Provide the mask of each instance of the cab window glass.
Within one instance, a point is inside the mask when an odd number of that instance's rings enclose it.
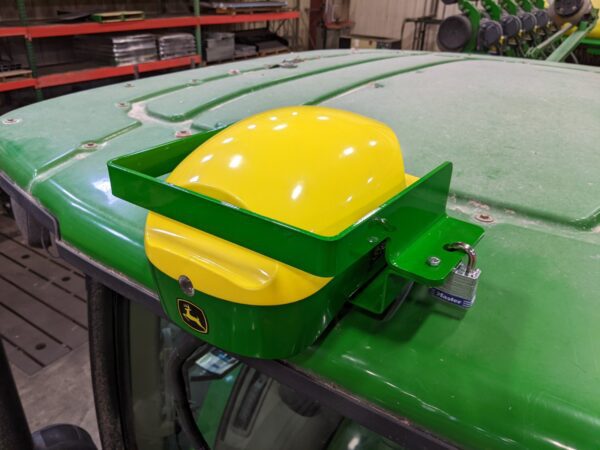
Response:
[[[205,439],[214,450],[282,449],[290,450],[321,449],[325,450],[396,449],[400,447],[311,399],[250,367],[246,366],[220,350],[210,349],[198,358],[188,371],[191,395],[191,403],[198,426]]]
[[[246,365],[224,352],[198,341],[198,347],[184,363],[182,377],[194,420],[204,439],[212,450],[363,450],[398,450],[400,446],[376,434],[315,401]],[[187,450],[193,448],[178,422],[172,390],[167,375],[169,360],[183,331],[138,305],[131,303],[128,316],[131,412],[133,432],[137,448],[147,450]]]

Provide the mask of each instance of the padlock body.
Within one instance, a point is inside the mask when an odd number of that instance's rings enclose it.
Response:
[[[432,296],[440,300],[457,306],[466,309],[470,308],[474,304],[476,297],[476,289],[481,272],[478,268],[467,274],[467,268],[465,264],[461,262],[447,278],[443,285],[435,287],[431,287],[429,291]]]

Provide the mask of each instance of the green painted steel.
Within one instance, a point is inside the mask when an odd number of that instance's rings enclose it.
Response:
[[[598,18],[598,9],[593,9],[586,19],[575,25],[571,25],[574,32],[567,37],[564,36],[569,32],[571,28],[560,28],[552,23],[543,28],[537,27],[532,31],[527,33],[521,30],[519,36],[506,39],[505,35],[501,41],[489,49],[479,48],[479,32],[482,21],[488,18],[500,23],[504,10],[510,15],[518,15],[520,10],[531,13],[537,10],[546,10],[545,0],[515,0],[484,0],[480,3],[485,11],[480,11],[472,0],[456,0],[461,12],[468,17],[472,28],[471,36],[469,41],[462,51],[467,53],[476,52],[514,56],[532,59],[542,59],[552,62],[563,62],[584,41],[586,36],[596,25]]]
[[[497,3],[493,0],[482,0],[482,5],[492,20],[494,20],[499,21],[502,15],[502,10],[498,3]]]
[[[315,234],[166,182],[163,178],[200,145],[219,132],[211,131],[111,160],[108,164],[112,194],[149,210],[318,276],[334,276],[335,280],[312,296],[290,304],[275,306],[249,306],[205,295],[200,286],[193,296],[185,299],[203,310],[201,315],[217,324],[197,331],[184,319],[178,305],[182,293],[178,282],[154,267],[154,272],[163,307],[169,317],[183,328],[212,344],[237,354],[263,358],[286,358],[298,353],[314,342],[353,293],[368,286],[368,296],[363,295],[353,304],[381,313],[401,292],[403,285],[386,281],[399,277],[429,286],[441,284],[463,258],[463,254],[446,250],[447,243],[462,242],[475,246],[484,232],[480,226],[448,217],[446,211],[452,168],[450,163],[443,164],[376,208],[371,215],[360,220],[335,236],[327,237]],[[381,259],[384,252],[387,266],[382,283],[368,284],[383,267],[374,265],[374,259]],[[440,265],[432,266],[426,262],[432,254],[441,258]]]
[[[87,255],[151,289],[156,290],[143,246],[144,210],[111,195],[106,162],[111,159],[172,141],[175,132],[191,123],[162,120],[147,111],[148,102],[180,93],[200,105],[214,86],[214,96],[237,90],[248,74],[228,75],[231,70],[248,71],[250,77],[278,73],[282,78],[310,63],[311,69],[383,55],[396,57],[314,74],[243,95],[189,119],[194,123],[213,126],[218,121],[232,122],[269,108],[306,103],[323,97],[323,105],[353,111],[384,122],[393,128],[401,142],[407,171],[421,177],[442,161],[452,161],[454,169],[448,207],[450,216],[475,222],[480,213],[492,217],[477,248],[481,273],[476,304],[460,320],[440,303],[429,300],[421,288],[413,291],[391,320],[384,322],[353,307],[312,348],[289,361],[319,377],[466,448],[596,448],[600,434],[600,368],[597,355],[600,279],[600,152],[598,68],[483,56],[404,53],[384,50],[358,53],[335,51],[299,54],[298,68],[264,68],[282,61],[281,56],[205,68],[135,81],[129,88],[124,83],[70,95],[22,108],[0,118],[0,169],[29,192],[59,220],[63,239]],[[16,125],[1,125],[6,117],[21,119]],[[400,73],[377,80],[379,75],[393,71],[395,64]],[[86,142],[100,143],[95,149],[82,146]],[[129,102],[130,108],[119,107],[118,102]]]
[[[577,25],[577,29],[563,41],[557,49],[546,59],[553,62],[562,62],[570,55],[575,48],[577,48],[590,31],[594,29],[598,20],[598,10],[594,9],[591,14],[589,20],[582,21]]]
[[[205,341],[234,353],[246,356],[273,359],[287,358],[304,350],[317,339],[341,309],[343,305],[364,283],[364,279],[374,277],[382,268],[383,263],[382,258],[376,259],[370,254],[358,260],[355,264],[316,293],[304,300],[277,306],[256,306],[229,302],[206,294],[198,290],[191,296],[184,295],[177,281],[156,269],[154,273],[163,308],[172,321],[185,330]],[[191,302],[202,310],[206,323],[205,327],[202,331],[192,328],[179,311],[178,304],[180,299]]]
[[[443,164],[376,208],[370,216],[362,219],[334,236],[322,236],[165,182],[162,176],[169,173],[186,157],[200,145],[216,134],[212,131],[198,134],[187,139],[168,143],[151,149],[111,160],[108,164],[112,194],[151,211],[211,234],[315,275],[326,277],[337,276],[379,245],[385,244],[388,263],[400,276],[429,285],[440,285],[464,255],[446,250],[445,244],[461,241],[474,246],[484,232],[480,226],[447,217],[445,210],[452,172],[451,163]],[[442,262],[434,268],[426,263],[429,255],[440,255]]]
[[[458,4],[461,12],[467,16],[470,22],[472,32],[469,41],[463,50],[463,51],[469,53],[478,51],[478,35],[481,21],[483,17],[482,11],[479,10],[471,0],[458,0]]]

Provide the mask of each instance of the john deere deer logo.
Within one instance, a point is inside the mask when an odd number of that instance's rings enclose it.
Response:
[[[202,309],[190,302],[179,298],[177,301],[178,310],[181,318],[189,327],[198,332],[204,334],[208,333],[208,323],[205,315]]]

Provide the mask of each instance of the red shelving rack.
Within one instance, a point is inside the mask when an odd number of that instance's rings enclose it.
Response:
[[[201,58],[197,55],[185,57],[141,63],[135,65],[115,66],[111,66],[72,71],[54,74],[44,75],[37,78],[35,85],[38,88],[45,88],[49,87],[95,80],[114,77],[130,75],[134,75],[136,66],[139,73],[149,72],[174,68],[190,66],[194,63],[200,63]]]
[[[4,82],[0,83],[0,92],[5,92],[10,91],[27,88],[31,88],[36,86],[36,79],[30,78],[22,79]]]
[[[0,27],[0,37],[11,37],[26,36],[27,34],[27,28],[25,27],[18,27],[14,26],[16,27]]]
[[[26,27],[14,27],[10,26],[0,27],[0,37],[15,37],[22,36],[29,40],[42,38],[131,31],[211,25],[217,25],[299,19],[299,11],[284,11],[252,14],[226,15],[208,15],[152,18],[143,20],[109,23],[83,22],[84,23],[31,25]],[[26,79],[0,83],[0,93],[17,89],[32,88],[40,89],[48,87],[127,75],[135,75],[136,65],[94,68],[40,76],[36,78]],[[195,56],[137,64],[137,72],[142,73],[188,66],[194,63],[201,63],[200,55]]]

